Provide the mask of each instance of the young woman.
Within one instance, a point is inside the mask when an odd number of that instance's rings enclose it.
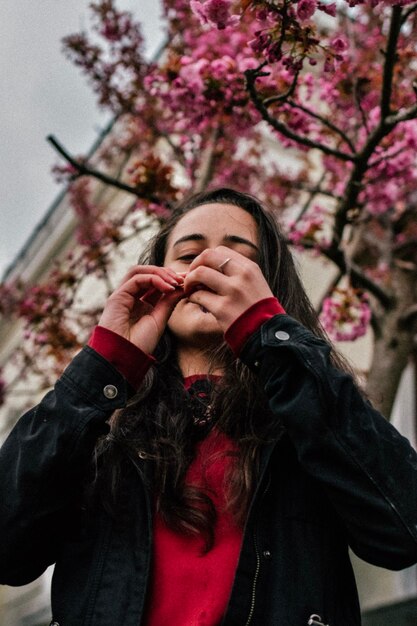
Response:
[[[410,445],[362,396],[342,360],[326,340],[300,282],[288,248],[273,219],[254,198],[227,188],[194,196],[178,208],[153,241],[144,258],[128,274],[107,301],[101,319],[90,340],[42,402],[20,419],[0,452],[1,583],[16,585],[27,584],[55,562],[52,590],[52,624],[63,626],[359,626],[360,612],[348,552],[348,545],[362,558],[381,567],[400,569],[417,562],[417,455]]]

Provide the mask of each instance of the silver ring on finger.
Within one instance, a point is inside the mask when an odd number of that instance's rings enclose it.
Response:
[[[222,273],[224,273],[223,269],[226,265],[231,259],[231,257],[229,257],[223,261],[218,267],[217,269]]]

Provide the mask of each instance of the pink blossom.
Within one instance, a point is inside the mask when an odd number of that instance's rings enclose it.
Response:
[[[304,20],[310,19],[313,15],[317,7],[317,0],[299,0],[297,7],[297,15],[299,19]]]
[[[16,281],[0,284],[0,315],[10,317],[15,314],[19,306],[19,304],[22,294],[22,286]]]
[[[202,2],[195,0],[190,0],[190,6],[192,10],[199,18],[203,24],[206,23],[215,25],[220,30],[224,29],[228,26],[235,25],[238,19],[237,16],[230,16],[230,10],[232,2],[231,0],[206,0]]]
[[[161,204],[158,204],[154,202],[149,202],[145,207],[146,213],[154,216],[160,220],[166,220],[170,216],[171,212],[167,208],[167,207]],[[140,210],[144,210],[144,203],[138,200],[137,207]]]
[[[336,15],[337,6],[335,2],[329,3],[331,4],[326,4],[323,2],[319,2],[318,5],[318,9],[329,15],[333,17],[337,16]]]
[[[348,48],[348,44],[347,43],[342,37],[338,36],[331,41],[331,45],[334,51],[339,54],[343,52]]]
[[[302,247],[305,245],[313,245],[317,251],[329,247],[329,233],[325,218],[326,212],[320,205],[315,204],[310,210],[310,212],[306,214],[297,222],[291,221],[287,224],[288,238],[296,247]]]
[[[320,319],[326,331],[333,340],[340,341],[353,341],[366,333],[371,317],[371,311],[366,294],[353,289],[351,287],[335,289],[330,296],[324,299]]]
[[[184,63],[179,73],[179,75],[184,81],[188,86],[188,88],[198,93],[202,92],[204,88],[204,81],[203,74],[209,63],[206,59],[200,59],[194,63],[191,59],[188,64]],[[182,85],[178,81],[178,86]]]
[[[335,68],[335,62],[334,58],[330,57],[326,57],[325,62],[323,68],[325,73],[330,73],[334,72]]]

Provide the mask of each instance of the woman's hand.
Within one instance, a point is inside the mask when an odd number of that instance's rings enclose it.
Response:
[[[202,306],[215,316],[223,332],[249,307],[264,298],[273,297],[271,290],[258,264],[241,254],[225,246],[219,246],[213,249],[208,248],[192,261],[184,281],[184,292],[189,301]]]
[[[130,341],[146,353],[151,354],[154,350],[165,328],[167,322],[178,301],[184,296],[183,289],[183,277],[178,275],[169,268],[153,266],[135,266],[126,274],[118,288],[111,294],[106,303],[99,322],[100,325],[115,332]]]

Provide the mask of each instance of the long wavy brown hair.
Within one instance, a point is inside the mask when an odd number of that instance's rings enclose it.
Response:
[[[132,398],[127,407],[115,413],[110,420],[111,429],[108,436],[100,440],[95,450],[96,472],[95,486],[99,485],[106,504],[112,512],[117,511],[117,499],[127,458],[141,471],[146,465],[147,487],[151,490],[157,511],[169,527],[181,533],[192,535],[200,534],[205,537],[207,551],[212,545],[216,511],[209,494],[202,489],[186,484],[186,473],[194,457],[198,438],[190,411],[189,398],[176,357],[175,338],[167,328],[155,351],[157,362],[149,371],[138,393]],[[217,417],[216,427],[235,441],[237,448],[225,484],[228,506],[238,524],[243,526],[257,477],[259,456],[262,445],[279,437],[282,431],[280,420],[269,411],[266,397],[255,376],[239,359],[235,358],[227,344],[223,343],[211,351],[210,360],[214,367],[220,365],[225,370],[221,382],[213,386],[210,402]],[[193,195],[178,206],[153,239],[139,260],[139,264],[164,265],[168,237],[182,216],[194,208],[206,204],[224,203],[238,206],[252,215],[259,230],[260,254],[259,265],[273,293],[288,313],[319,337],[327,339],[302,285],[285,238],[272,214],[254,197],[228,188],[221,188]],[[332,348],[332,359],[335,366],[350,371],[343,358]]]

